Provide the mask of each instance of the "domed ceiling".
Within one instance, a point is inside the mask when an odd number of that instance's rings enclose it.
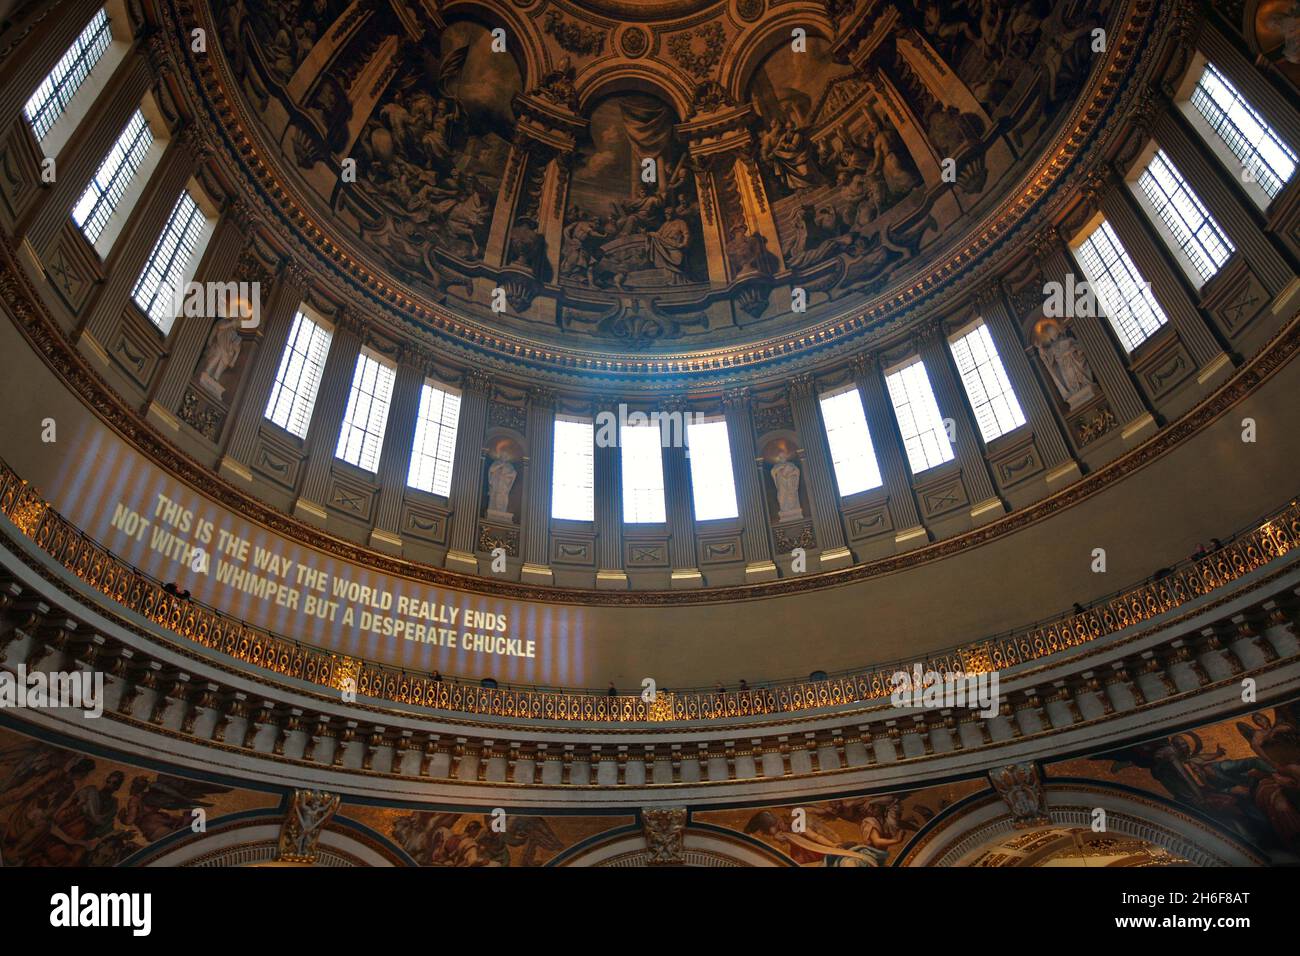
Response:
[[[804,333],[926,282],[927,272],[977,234],[1047,151],[1099,57],[1093,30],[1107,23],[1111,4],[1056,0],[947,0],[937,3],[621,0],[407,3],[388,0],[211,0],[229,73],[265,147],[279,151],[286,188],[346,240],[360,263],[403,293],[509,338],[614,355],[691,354]]]

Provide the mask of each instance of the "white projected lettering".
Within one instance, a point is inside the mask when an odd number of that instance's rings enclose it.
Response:
[[[327,626],[328,632],[399,639],[425,645],[512,658],[536,658],[536,641],[509,635],[510,613],[464,606],[470,597],[452,594],[456,602],[406,592],[409,582],[365,583],[348,574],[321,568],[292,553],[293,546],[283,541],[271,546],[240,534],[225,525],[231,516],[206,516],[160,492],[147,505],[121,500],[111,508],[111,538],[105,543],[118,553],[129,553],[131,543],[175,566],[177,571],[208,580],[212,603],[229,608],[245,594],[263,603],[261,609],[281,609]],[[357,577],[373,578],[358,570]]]

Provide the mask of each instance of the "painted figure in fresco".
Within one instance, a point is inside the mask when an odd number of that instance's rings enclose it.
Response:
[[[1187,732],[1158,741],[1124,749],[1113,755],[1112,772],[1131,766],[1142,767],[1178,801],[1236,825],[1252,839],[1263,844],[1274,843],[1300,854],[1300,738],[1295,729],[1300,722],[1300,705],[1293,703],[1275,708],[1272,719],[1263,714],[1252,715],[1251,724],[1239,723],[1237,728],[1256,755],[1244,758],[1228,758],[1222,745],[1207,753],[1199,733]]]
[[[813,149],[804,130],[799,128],[794,118],[788,114],[782,118],[772,120],[760,138],[759,143],[760,157],[767,165],[774,179],[790,192],[820,184],[822,177],[813,159]]]
[[[615,200],[611,202],[611,217],[615,225],[615,234],[619,236],[649,232],[662,222],[664,210],[664,199],[647,184],[643,182],[637,185],[635,197],[628,200]]]
[[[684,205],[666,210],[664,224],[652,232],[649,238],[649,252],[651,265],[667,274],[667,284],[672,285],[687,283],[691,281],[687,272],[688,266],[687,255],[692,239],[690,226],[686,218],[690,211],[689,206]]]
[[[230,792],[230,788],[163,774],[154,779],[144,775],[136,776],[131,783],[126,803],[118,815],[119,822],[140,832],[149,844],[177,830],[188,828],[193,821],[193,809],[211,807],[212,803],[207,798],[213,795]]]

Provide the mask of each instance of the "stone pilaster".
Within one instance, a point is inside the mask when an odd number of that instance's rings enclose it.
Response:
[[[106,267],[106,279],[87,316],[82,337],[89,336],[102,350],[110,346],[107,339],[116,325],[144,266],[182,192],[198,164],[200,150],[189,136],[178,136],[171,140],[153,176],[148,190],[142,195],[123,232],[118,238]]]
[[[1121,360],[1117,344],[1112,335],[1103,325],[1105,320],[1083,317],[1072,322],[1069,327],[1081,344],[1089,364],[1127,439],[1154,425],[1154,420],[1143,401],[1126,367]],[[1044,281],[1065,285],[1068,274],[1076,277],[1076,284],[1083,281],[1083,274],[1067,256],[1066,247],[1055,229],[1050,228],[1039,236],[1040,264]]]
[[[63,0],[46,4],[48,10],[7,56],[0,50],[0,114],[6,128],[10,119],[19,115],[37,86],[55,66],[103,4],[102,0]]]
[[[293,507],[295,515],[320,522],[326,521],[331,467],[333,463],[357,361],[362,345],[362,331],[360,318],[343,309],[337,318],[304,446],[305,467],[299,493]]]
[[[1269,293],[1276,296],[1283,292],[1295,278],[1293,271],[1262,230],[1248,206],[1250,201],[1236,186],[1226,181],[1226,173],[1218,162],[1207,155],[1207,147],[1193,139],[1181,117],[1167,101],[1162,101],[1152,128],[1156,140],[1247,262]]]
[[[1060,423],[1053,411],[1049,398],[1043,394],[1040,382],[1033,370],[1000,285],[992,283],[980,291],[978,305],[1018,400],[1033,430],[1036,445],[1046,471],[1049,485],[1058,485],[1079,478],[1080,470],[1072,456]]]
[[[802,375],[791,381],[788,392],[794,423],[801,445],[801,476],[806,485],[813,516],[814,532],[820,552],[820,562],[823,569],[847,566],[852,563],[852,555],[846,545],[831,469],[831,461],[818,405],[815,383],[811,376]]]
[[[1227,363],[1225,354],[1188,293],[1185,285],[1166,256],[1162,255],[1157,245],[1161,241],[1152,231],[1149,223],[1142,220],[1132,206],[1133,200],[1120,185],[1117,179],[1100,193],[1100,208],[1145,281],[1150,283],[1154,295],[1199,369],[1213,366],[1217,369]]]
[[[597,566],[596,587],[600,589],[627,589],[628,579],[623,567],[621,450],[616,439],[613,443],[596,442],[594,449],[593,475],[594,481]],[[616,415],[616,408],[607,407],[597,411],[607,411]],[[598,426],[594,431],[598,437],[600,430]]]
[[[282,266],[263,309],[260,336],[247,385],[239,402],[231,411],[234,423],[220,467],[223,473],[250,481],[258,433],[294,319],[309,286],[308,275],[294,263]]]
[[[166,424],[180,407],[186,386],[191,378],[217,316],[177,318],[170,336],[170,349],[148,405],[149,411]],[[239,281],[234,271],[247,236],[242,223],[226,211],[222,216],[210,240],[195,281]]]
[[[528,391],[527,432],[529,455],[523,510],[523,563],[520,580],[531,583],[552,584],[554,574],[549,566],[549,548],[554,446],[555,393],[547,388],[533,388]]]
[[[888,496],[888,505],[895,532],[896,546],[909,549],[928,542],[928,533],[920,521],[910,480],[910,470],[905,456],[903,443],[881,373],[877,355],[859,355],[854,363],[854,374],[883,482]]]
[[[450,542],[445,564],[448,568],[469,573],[477,572],[477,529],[481,498],[482,472],[488,405],[492,387],[490,377],[478,370],[469,370],[463,380],[457,439],[449,498],[452,511]]]
[[[703,586],[703,578],[697,566],[695,540],[694,505],[689,464],[686,453],[684,428],[679,432],[671,428],[668,433],[673,440],[662,450],[667,524],[669,533],[669,553],[671,568],[671,584],[673,588],[690,588]],[[665,410],[676,416],[685,416],[685,405],[679,398],[665,402]]]
[[[408,478],[422,390],[425,379],[425,356],[409,348],[403,351],[397,366],[392,401],[377,476],[380,487],[375,520],[370,539],[372,546],[394,549],[401,547],[400,529],[401,509]]]
[[[94,109],[85,118],[63,151],[58,163],[56,180],[46,191],[26,230],[26,236],[38,253],[45,254],[70,215],[73,206],[140,104],[152,81],[149,63],[142,55],[131,55],[120,68],[113,81],[99,95]],[[108,258],[108,269],[113,269],[116,247]],[[154,136],[166,135],[163,131],[153,128]],[[167,153],[175,149],[174,142],[168,146]],[[157,178],[160,170],[155,170],[153,176]]]
[[[942,324],[936,321],[921,329],[918,335],[919,355],[923,361],[941,416],[954,420],[953,439],[954,451],[961,468],[963,481],[971,504],[970,516],[977,521],[1004,513],[1006,508],[993,485],[976,421],[958,374],[952,363],[949,345]]]
[[[773,561],[762,468],[758,456],[753,429],[751,399],[747,388],[729,390],[724,396],[723,403],[742,525],[742,542],[746,565],[745,574],[747,582],[770,580],[776,577],[776,567]]]

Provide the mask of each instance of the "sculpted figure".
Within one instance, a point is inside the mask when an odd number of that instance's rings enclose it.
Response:
[[[778,503],[778,521],[796,520],[803,517],[798,493],[800,477],[800,468],[789,460],[789,453],[783,450],[776,455],[776,461],[771,470],[771,476],[776,488]]]
[[[509,510],[509,494],[517,476],[516,468],[512,463],[510,454],[503,451],[490,467],[488,475],[489,491],[488,513],[490,517],[495,517],[501,520],[511,520],[512,516]]]
[[[1046,323],[1037,337],[1036,345],[1040,359],[1049,373],[1063,398],[1072,409],[1092,396],[1093,376],[1086,357],[1072,335],[1063,331],[1054,323]]]
[[[240,322],[239,316],[230,316],[217,321],[210,333],[203,354],[200,381],[204,388],[218,398],[223,397],[224,389],[220,384],[220,378],[239,358],[241,343],[239,332]]]

